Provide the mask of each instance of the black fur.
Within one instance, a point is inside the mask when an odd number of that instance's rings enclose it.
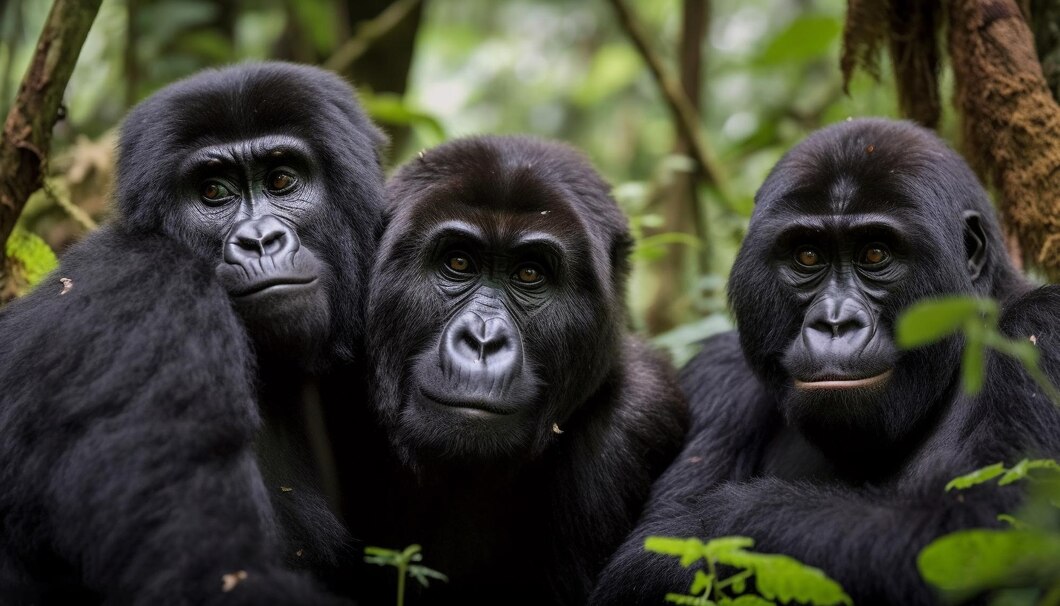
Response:
[[[785,278],[793,250],[776,236],[799,221],[831,218],[840,224],[862,211],[897,223],[906,243],[893,246],[894,266],[872,278],[884,285],[863,309],[875,314],[876,339],[890,340],[896,314],[919,298],[955,292],[994,297],[1002,302],[1001,330],[1010,337],[1036,340],[1047,376],[1060,383],[1060,286],[1032,289],[1009,264],[989,199],[963,161],[932,133],[908,123],[858,119],[822,130],[786,154],[759,190],[750,229],[732,272],[729,297],[741,331],[712,338],[680,374],[695,419],[683,452],[657,483],[640,524],[606,568],[591,604],[657,604],[668,591],[687,590],[692,576],[673,559],[645,553],[642,542],[649,535],[712,537],[741,534],[756,539],[756,550],[788,554],[820,568],[843,585],[856,604],[934,604],[938,599],[921,579],[914,564],[919,550],[937,536],[962,528],[997,525],[996,514],[1017,508],[1021,488],[990,486],[960,494],[944,492],[944,484],[955,476],[1001,461],[1012,464],[1025,456],[1056,456],[1060,451],[1060,414],[1017,362],[994,354],[989,357],[985,388],[973,398],[959,393],[960,343],[954,338],[929,348],[894,354],[892,375],[884,387],[849,393],[822,410],[802,405],[793,389],[789,354],[803,327],[808,301]],[[871,366],[854,351],[849,366]],[[867,273],[839,260],[851,275]]]
[[[368,311],[368,339],[377,414],[387,434],[376,441],[342,439],[345,482],[364,496],[344,503],[352,534],[369,545],[400,548],[411,543],[423,544],[426,564],[450,575],[449,584],[434,583],[417,601],[442,604],[583,604],[600,567],[635,521],[652,480],[674,455],[686,426],[686,408],[667,363],[627,333],[624,300],[630,241],[626,220],[610,196],[608,187],[580,154],[564,146],[526,138],[484,137],[451,142],[404,166],[388,184],[388,222],[373,273]],[[365,590],[368,604],[392,597],[393,570],[378,571]],[[544,275],[542,282],[516,284],[519,269],[530,267]],[[338,435],[348,435],[349,424],[332,426]]]
[[[311,435],[313,407],[302,395],[323,369],[355,379],[360,349],[363,285],[380,228],[382,179],[377,150],[383,139],[355,102],[352,90],[336,76],[305,66],[265,63],[207,71],[165,88],[133,110],[123,126],[118,167],[117,219],[65,254],[60,269],[35,290],[0,313],[0,553],[0,599],[5,604],[314,604],[335,602],[294,565],[330,568],[347,549],[345,532],[327,507]],[[269,277],[284,260],[268,263],[268,242],[243,281],[226,274],[233,264],[221,255],[240,225],[259,225],[267,216],[304,262],[287,268],[313,277],[312,297],[267,289],[254,297],[235,296],[231,284]],[[297,176],[289,192],[266,192],[260,183],[273,159]],[[225,182],[233,195],[223,204],[203,205],[203,183]],[[222,576],[243,569],[248,577],[229,592],[222,592]],[[268,146],[277,141],[292,148],[273,155]],[[206,149],[218,160],[193,162]],[[72,280],[64,293],[59,277]]]

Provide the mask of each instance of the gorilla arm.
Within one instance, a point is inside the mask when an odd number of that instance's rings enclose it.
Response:
[[[757,457],[761,449],[748,430],[764,427],[762,421],[751,421],[754,397],[724,387],[733,380],[746,392],[750,371],[732,373],[732,368],[716,367],[708,371],[716,380],[704,390],[715,396],[704,399],[695,386],[706,382],[685,376],[697,426],[678,461],[659,481],[645,517],[606,570],[592,603],[656,603],[665,593],[688,588],[692,573],[679,567],[676,560],[643,552],[643,539],[649,535],[716,537],[736,534],[753,537],[758,551],[783,553],[820,568],[843,585],[858,604],[934,604],[936,600],[914,565],[919,551],[934,538],[962,528],[997,525],[996,514],[1014,511],[1020,500],[1020,487],[988,485],[959,493],[946,493],[943,486],[953,477],[1001,460],[1010,466],[1025,456],[1056,456],[1060,451],[1060,414],[1015,360],[994,354],[990,356],[985,389],[974,398],[959,397],[940,424],[941,428],[915,456],[892,486],[849,488],[842,485],[764,477],[748,479],[748,469],[739,470],[741,457]],[[1025,296],[1006,309],[1001,321],[1002,332],[1017,339],[1035,335],[1044,370],[1054,383],[1060,381],[1060,333],[1055,320],[1060,314],[1060,287],[1046,287]],[[709,362],[707,349],[684,372]],[[719,395],[729,403],[722,409],[713,405]],[[692,457],[703,457],[693,465]]]
[[[3,524],[0,547],[0,592],[38,601],[64,581],[54,569],[65,570],[106,603],[323,603],[309,578],[283,569],[273,514],[252,450],[252,438],[260,423],[253,396],[252,363],[245,335],[226,295],[214,278],[214,267],[195,261],[185,248],[161,237],[133,235],[109,226],[68,252],[59,271],[25,298],[12,304],[0,317],[0,385],[4,391],[0,419],[0,478],[5,489],[0,501]],[[222,576],[229,574],[239,584],[223,592]],[[57,276],[73,280],[62,295]]]
[[[692,573],[680,567],[676,560],[644,551],[644,539],[650,535],[691,536],[699,527],[698,518],[690,516],[689,501],[725,479],[747,475],[761,447],[761,427],[779,423],[779,418],[744,361],[736,332],[728,332],[706,340],[700,353],[683,368],[679,382],[688,398],[691,426],[679,455],[653,485],[651,496],[635,529],[615,553],[602,573],[590,600],[589,604],[657,604],[669,592],[679,591],[690,585]],[[711,378],[704,381],[707,372]]]

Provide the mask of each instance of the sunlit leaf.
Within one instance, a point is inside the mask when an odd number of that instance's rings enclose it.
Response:
[[[1060,535],[1020,530],[971,529],[957,532],[938,538],[922,550],[918,558],[918,566],[924,579],[933,585],[947,591],[976,591],[982,588],[1031,584],[1060,575]]]
[[[703,596],[697,596],[672,593],[667,593],[664,600],[680,606],[716,606],[716,603],[708,598]]]
[[[989,466],[981,468],[967,474],[955,478],[946,484],[945,488],[946,492],[955,489],[964,489],[987,482],[1005,473],[1005,466],[1000,462]]]
[[[713,585],[714,580],[714,576],[706,573],[701,570],[697,570],[692,585],[689,592],[694,595],[708,595]]]
[[[819,569],[804,564],[788,556],[776,554],[762,554],[735,549],[718,553],[717,562],[754,571],[756,591],[764,598],[784,602],[795,601],[822,606],[827,605],[852,604],[851,598],[843,591],[842,587]]]
[[[999,481],[999,485],[1006,485],[1028,477],[1033,471],[1048,470],[1055,478],[1060,472],[1060,463],[1052,459],[1040,459],[1032,460],[1024,459],[1011,468],[1008,469]]]
[[[49,273],[57,267],[58,262],[54,253],[45,241],[35,234],[24,229],[17,225],[12,232],[6,244],[6,255],[15,261],[21,278],[30,286],[35,285]]]
[[[693,538],[684,539],[678,538],[654,536],[649,536],[645,541],[645,550],[660,554],[679,557],[682,566],[687,567],[703,557],[704,544],[699,539]]]

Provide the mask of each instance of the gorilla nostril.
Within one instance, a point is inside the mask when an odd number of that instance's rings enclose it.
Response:
[[[297,251],[300,247],[299,238],[293,230],[271,214],[255,219],[249,219],[234,225],[227,238],[224,249],[224,258],[226,262],[236,264],[259,261],[270,257],[274,259],[284,253]]]

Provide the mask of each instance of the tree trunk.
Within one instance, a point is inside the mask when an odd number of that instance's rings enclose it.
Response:
[[[672,180],[657,193],[653,206],[664,219],[661,231],[687,233],[699,239],[702,249],[698,252],[681,245],[672,245],[667,255],[657,262],[652,272],[658,282],[646,316],[646,327],[650,333],[657,334],[671,329],[681,322],[691,310],[691,302],[686,294],[691,290],[688,286],[702,273],[709,272],[709,243],[708,224],[697,191],[697,180],[695,172],[679,172],[674,174]],[[709,0],[684,0],[680,46],[680,81],[685,94],[697,112],[700,105],[703,58],[702,46],[709,24]],[[690,155],[692,144],[682,129],[676,128],[675,154]]]
[[[29,196],[43,185],[43,167],[49,151],[53,128],[58,119],[63,94],[81,49],[101,4],[101,0],[56,0],[46,21],[27,72],[23,79],[14,103],[7,116],[0,145],[0,251],[5,250],[7,240]]]
[[[405,94],[417,37],[425,4],[423,0],[411,9],[398,24],[377,40],[354,62],[345,74],[356,84],[366,86],[377,93]],[[391,4],[393,0],[346,0],[350,26],[375,18]],[[391,149],[399,152],[407,139],[409,131],[407,126],[398,126],[382,124],[391,139]]]

